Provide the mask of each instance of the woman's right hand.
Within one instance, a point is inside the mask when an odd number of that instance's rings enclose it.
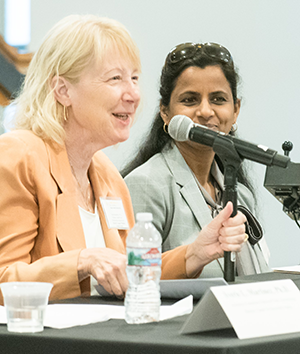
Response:
[[[246,219],[245,215],[239,212],[233,217],[231,217],[233,210],[233,204],[229,201],[222,211],[207,225],[201,230],[196,240],[188,246],[186,254],[186,272],[188,277],[193,277],[198,275],[205,265],[218,258],[223,257],[224,251],[233,252],[239,252],[247,239],[247,235],[245,233],[245,225]]]
[[[128,286],[128,282],[126,272],[126,267],[127,257],[124,255],[114,250],[107,248],[89,248],[81,250],[78,261],[78,274],[79,282],[91,275],[97,280],[98,284],[102,285],[106,291],[117,296],[119,298],[124,298]]]

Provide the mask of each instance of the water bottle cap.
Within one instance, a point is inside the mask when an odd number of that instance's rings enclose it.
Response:
[[[153,220],[153,216],[152,213],[148,213],[144,212],[146,213],[137,213],[136,216],[137,221],[146,221],[151,222]]]

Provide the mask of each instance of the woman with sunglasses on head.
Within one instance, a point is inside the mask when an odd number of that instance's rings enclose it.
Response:
[[[245,275],[265,272],[269,269],[259,244],[264,242],[259,224],[252,213],[255,203],[252,187],[247,180],[242,167],[238,170],[238,182],[237,203],[242,206],[243,212],[238,211],[234,217],[230,217],[233,210],[233,203],[223,205],[224,185],[224,166],[211,147],[189,141],[179,142],[172,139],[168,133],[168,126],[172,118],[177,115],[187,116],[194,122],[216,131],[234,135],[237,119],[240,109],[240,101],[237,96],[238,77],[231,54],[225,47],[215,43],[198,44],[190,43],[183,43],[171,50],[166,59],[160,79],[160,109],[155,118],[149,136],[145,139],[136,156],[125,168],[122,173],[129,188],[135,213],[145,211],[153,213],[153,222],[163,238],[163,252],[182,249],[181,256],[177,258],[177,262],[186,262],[186,277],[218,277],[223,275],[224,267],[223,259],[224,251],[237,252],[236,261],[236,275]]]

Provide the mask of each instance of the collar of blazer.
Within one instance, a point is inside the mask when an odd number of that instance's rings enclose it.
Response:
[[[67,251],[77,249],[81,249],[86,247],[84,234],[82,226],[79,212],[76,197],[75,183],[72,177],[72,174],[66,150],[65,148],[57,145],[51,145],[46,142],[45,143],[49,159],[50,172],[58,187],[58,193],[56,202],[57,222],[57,238],[63,251]]]
[[[57,233],[59,241],[64,251],[68,250],[82,248],[86,247],[84,234],[81,222],[76,196],[76,187],[65,147],[57,146],[53,146],[46,143],[49,158],[50,168],[50,172],[57,184],[61,192],[57,197]],[[110,190],[105,180],[98,176],[93,159],[88,171],[95,198],[105,241],[107,247],[115,249],[124,254],[124,246],[119,235],[118,230],[108,228],[103,210],[100,201],[100,197],[106,197],[110,195]],[[107,158],[103,153],[97,153],[101,164],[101,157],[103,154],[103,165],[106,166]]]
[[[162,152],[164,158],[170,170],[174,177],[176,183],[181,187],[179,191],[194,215],[201,229],[210,222],[212,218],[210,210],[207,206],[205,199],[196,183],[191,171],[185,161],[175,143],[172,148]]]

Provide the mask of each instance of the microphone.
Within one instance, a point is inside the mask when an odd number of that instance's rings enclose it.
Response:
[[[199,124],[194,123],[189,117],[182,115],[176,115],[171,120],[168,126],[168,133],[175,141],[186,141],[190,140],[204,145],[213,147],[214,143],[217,138],[224,139],[231,141],[240,157],[269,166],[277,166],[286,168],[290,160],[290,157],[278,154],[277,151],[272,150],[262,145],[257,145],[226,134],[222,132],[217,132]]]

